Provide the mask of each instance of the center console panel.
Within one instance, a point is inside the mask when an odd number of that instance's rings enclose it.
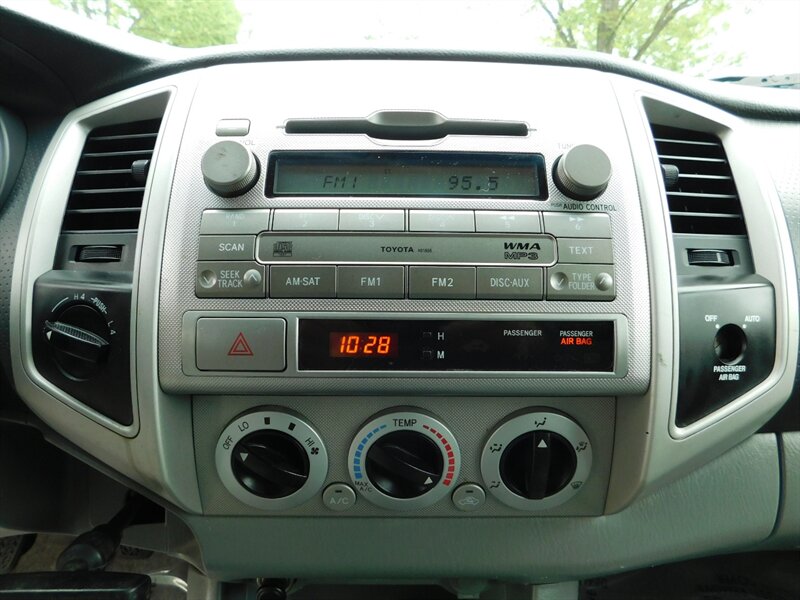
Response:
[[[409,90],[397,90],[390,103],[378,86],[355,99],[318,103],[302,92],[262,99],[256,84],[239,90],[201,83],[190,114],[177,163],[165,238],[159,310],[159,380],[165,392],[192,395],[200,494],[207,513],[236,514],[453,516],[525,514],[602,515],[609,483],[617,395],[642,395],[650,384],[650,285],[639,196],[628,143],[612,89],[598,78],[592,112],[563,110],[580,92],[569,83],[551,81],[555,94],[516,95],[492,106],[430,80],[426,103]]]

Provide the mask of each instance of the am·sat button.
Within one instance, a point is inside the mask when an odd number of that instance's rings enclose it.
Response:
[[[336,293],[336,266],[320,266],[310,265],[308,266],[271,266],[270,271],[270,296],[274,298],[334,298]]]
[[[196,365],[198,370],[211,371],[283,371],[286,365],[286,322],[279,318],[199,318],[196,327]]]

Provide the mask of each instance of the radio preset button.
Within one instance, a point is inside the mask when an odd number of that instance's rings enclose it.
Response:
[[[270,270],[270,297],[277,298],[334,298],[336,290],[336,267],[332,266],[272,266]]]
[[[255,256],[255,236],[213,235],[207,236],[200,236],[199,241],[198,260],[253,260]]]
[[[477,272],[477,299],[523,300],[541,300],[543,296],[543,270],[539,268],[521,267],[516,268],[490,267],[478,267]]]
[[[274,213],[272,229],[276,231],[336,231],[339,226],[339,209],[275,209]]]
[[[612,243],[610,239],[592,239],[570,238],[561,238],[557,240],[558,255],[559,261],[570,263],[593,264],[609,264],[613,263]]]
[[[472,267],[419,267],[411,266],[409,270],[409,297],[417,299],[474,299],[476,295],[476,269]]]
[[[409,227],[410,231],[424,232],[475,232],[475,216],[473,211],[420,210],[409,210]]]
[[[394,299],[403,298],[405,293],[404,282],[404,267],[400,266],[393,267],[341,266],[338,269],[337,298],[371,298]]]
[[[613,265],[593,265],[560,264],[547,270],[546,279],[548,300],[585,300],[608,301],[613,300],[616,296]]]
[[[405,216],[403,210],[371,210],[341,209],[339,219],[339,231],[405,231]]]
[[[284,319],[274,318],[199,318],[196,327],[196,365],[199,370],[242,371],[282,371],[285,367],[286,326]]]
[[[475,211],[476,232],[493,233],[501,233],[505,232],[516,233],[541,233],[540,214],[536,212],[514,211]]]
[[[201,298],[265,298],[265,267],[255,262],[241,261],[202,261],[197,263],[196,274],[196,297]]]
[[[544,231],[558,237],[597,238],[611,238],[611,228],[609,215],[604,213],[580,213],[546,212],[543,215],[544,223]]]
[[[269,209],[253,209],[251,210],[204,210],[200,227],[200,235],[219,234],[256,234],[269,229]]]

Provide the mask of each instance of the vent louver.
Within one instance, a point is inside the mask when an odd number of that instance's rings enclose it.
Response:
[[[652,124],[652,130],[664,178],[673,233],[682,233],[720,235],[747,235],[738,194],[730,167],[720,139],[712,134]]]
[[[62,232],[103,231],[136,231],[138,227],[147,173],[162,119],[152,119],[96,128],[91,131],[84,146],[73,183],[62,227]]]

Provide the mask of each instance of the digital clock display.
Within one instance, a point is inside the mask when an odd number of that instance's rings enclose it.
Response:
[[[541,154],[469,152],[421,152],[395,151],[389,152],[286,151],[271,153],[269,161],[267,193],[276,196],[324,196],[463,197],[537,199],[547,198],[544,158]]]
[[[399,353],[398,333],[394,332],[375,332],[351,331],[349,332],[332,332],[329,336],[329,357],[334,358],[390,358],[397,357]]]

